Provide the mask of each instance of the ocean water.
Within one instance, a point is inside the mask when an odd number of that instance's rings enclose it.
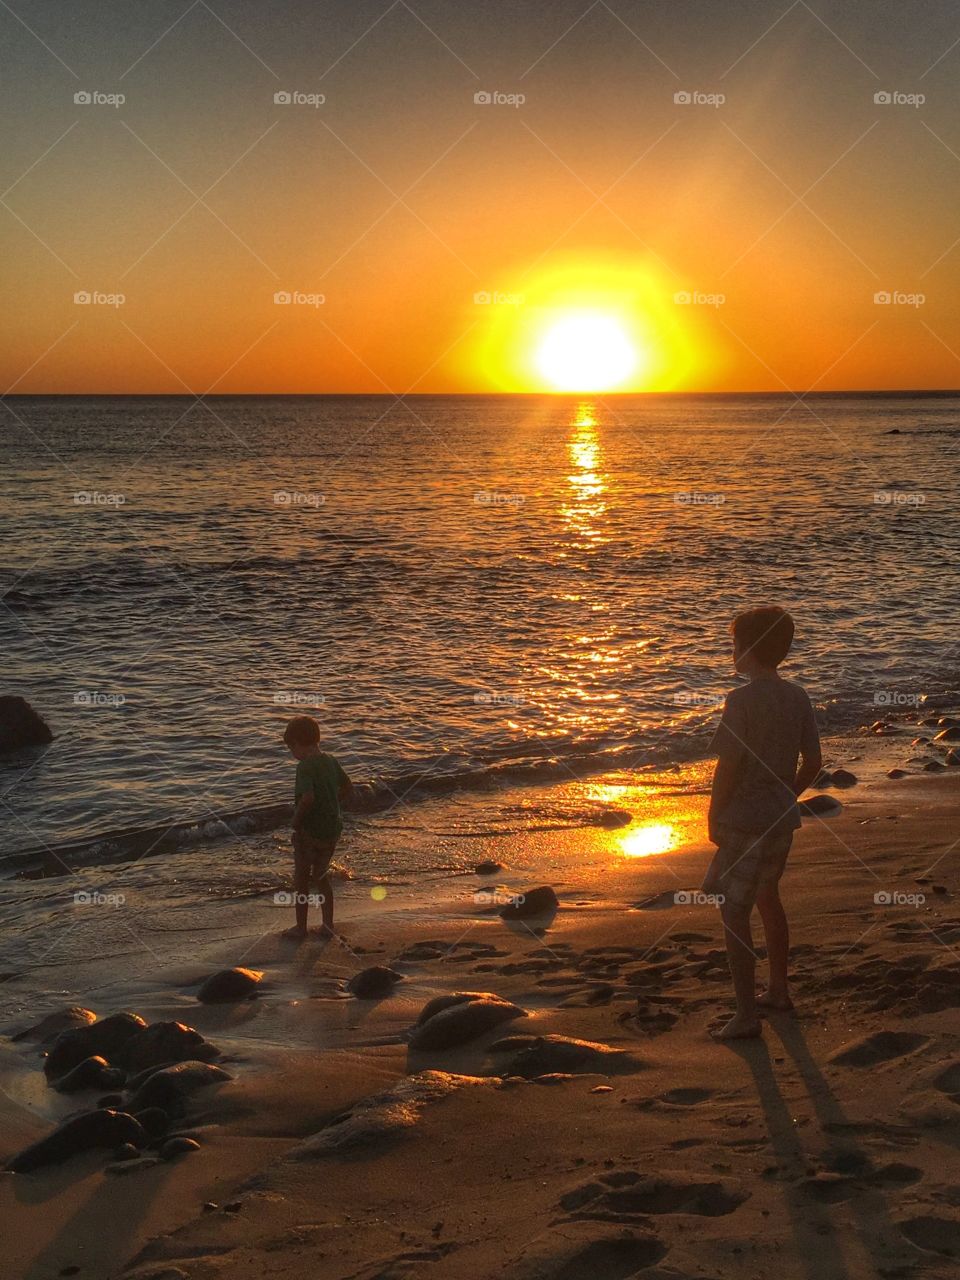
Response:
[[[808,684],[826,731],[841,731],[960,684],[956,574],[960,545],[957,487],[960,398],[853,396],[470,397],[100,398],[11,398],[6,401],[0,483],[0,627],[7,691],[27,696],[55,730],[53,746],[0,762],[0,858],[11,868],[35,852],[97,842],[113,851],[194,835],[225,818],[232,831],[272,822],[291,791],[292,762],[279,738],[289,715],[310,712],[373,808],[440,791],[569,778],[604,769],[658,766],[703,755],[722,694],[733,683],[728,628],[733,613],[760,602],[779,602],[796,614],[798,640],[785,672]]]

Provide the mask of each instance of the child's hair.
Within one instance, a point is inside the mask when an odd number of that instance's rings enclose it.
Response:
[[[317,744],[320,739],[320,726],[314,718],[309,716],[298,716],[290,720],[283,735],[283,741],[289,746],[311,746]]]
[[[733,636],[742,653],[750,653],[764,666],[774,668],[786,657],[790,650],[794,636],[794,622],[789,613],[778,606],[765,606],[746,611],[735,618],[731,625]]]

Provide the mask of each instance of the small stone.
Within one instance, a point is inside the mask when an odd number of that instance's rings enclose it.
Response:
[[[379,965],[367,968],[354,975],[347,983],[348,990],[358,999],[377,999],[390,995],[395,985],[403,979],[403,975],[388,967]]]
[[[505,920],[511,920],[555,913],[560,906],[555,890],[550,886],[541,886],[514,896],[514,900],[502,908],[499,913],[500,917]]]
[[[131,1160],[139,1158],[141,1154],[138,1148],[130,1143],[124,1143],[117,1147],[113,1154],[113,1159],[117,1161],[122,1161]]]
[[[475,868],[475,873],[479,876],[484,876],[496,874],[504,869],[503,864],[491,860],[478,863]]]
[[[169,1138],[160,1148],[159,1153],[163,1160],[172,1160],[183,1154],[187,1154],[200,1149],[200,1143],[194,1139],[183,1136]]]
[[[223,1003],[239,1001],[253,998],[262,979],[262,972],[238,967],[219,971],[206,979],[200,986],[197,992],[197,999],[203,1003]]]

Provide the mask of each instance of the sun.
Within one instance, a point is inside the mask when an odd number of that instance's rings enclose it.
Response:
[[[545,382],[558,391],[581,392],[597,392],[611,390],[623,384],[637,372],[641,354],[628,336],[622,324],[612,315],[594,311],[578,311],[566,314],[552,321],[540,340],[535,353],[535,366]]]

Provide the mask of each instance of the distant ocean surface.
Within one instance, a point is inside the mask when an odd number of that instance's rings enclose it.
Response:
[[[462,786],[476,788],[691,759],[704,753],[718,698],[733,682],[728,625],[735,611],[774,601],[795,612],[799,638],[786,672],[809,685],[826,731],[847,729],[926,694],[956,689],[960,675],[958,620],[960,398],[847,395],[830,397],[422,397],[218,398],[15,398],[5,401],[0,488],[3,691],[25,695],[57,734],[50,749],[0,762],[0,857],[11,867],[26,852],[96,840],[120,850],[134,832],[173,827],[187,839],[226,815],[239,829],[290,798],[293,764],[279,738],[287,717],[306,711],[321,720],[325,741],[378,804]]]

